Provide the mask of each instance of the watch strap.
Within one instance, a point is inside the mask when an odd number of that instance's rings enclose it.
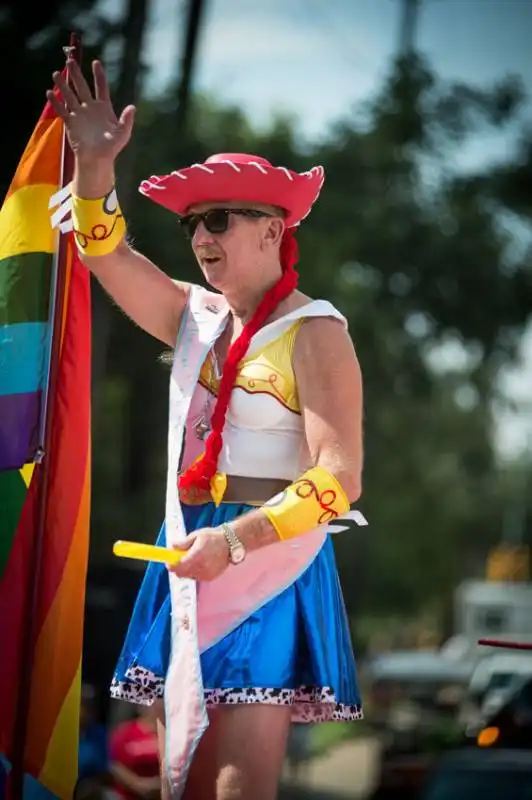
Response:
[[[243,544],[237,535],[233,527],[227,522],[221,523],[221,527],[229,548],[230,560],[232,557],[232,555],[235,549],[245,548]]]

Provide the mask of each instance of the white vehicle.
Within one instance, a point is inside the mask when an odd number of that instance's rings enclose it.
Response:
[[[476,662],[493,652],[485,647],[481,647],[477,643],[480,638],[532,641],[532,583],[482,581],[466,581],[456,589],[454,607],[455,633],[443,646],[441,654],[454,660],[472,660]]]
[[[514,652],[500,651],[492,652],[480,660],[472,674],[469,686],[469,692],[474,698],[482,699],[492,692],[501,692],[512,689],[514,684],[520,683],[523,678],[532,677],[532,655],[528,652]]]

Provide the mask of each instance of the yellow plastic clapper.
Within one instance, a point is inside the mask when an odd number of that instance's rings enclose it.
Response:
[[[118,540],[113,544],[113,554],[119,557],[170,564],[177,564],[187,552],[169,548],[130,541]]]

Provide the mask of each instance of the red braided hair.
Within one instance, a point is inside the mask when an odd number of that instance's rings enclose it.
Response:
[[[199,492],[210,491],[210,479],[216,474],[219,455],[222,447],[222,435],[227,411],[240,362],[247,352],[252,338],[282,301],[297,287],[299,276],[295,269],[298,258],[298,246],[291,229],[286,229],[281,242],[280,253],[282,276],[274,286],[265,293],[253,316],[244,326],[240,335],[229,348],[220,382],[218,394],[211,418],[211,431],[207,439],[204,454],[179,476],[178,487],[184,491],[194,490]]]

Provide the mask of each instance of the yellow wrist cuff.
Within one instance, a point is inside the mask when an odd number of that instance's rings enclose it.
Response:
[[[116,190],[114,189],[104,197],[95,199],[85,199],[72,195],[72,216],[74,233],[77,245],[81,253],[88,256],[102,256],[113,252],[117,247],[124,236],[126,229],[126,224],[119,205]]]
[[[281,540],[291,539],[304,534],[320,525],[324,524],[349,511],[350,505],[347,497],[340,484],[334,476],[323,468],[318,466],[310,469],[282,492],[260,507],[272,524]]]

